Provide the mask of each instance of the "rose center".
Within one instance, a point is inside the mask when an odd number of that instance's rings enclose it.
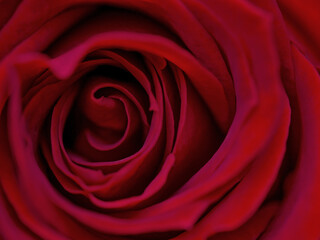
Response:
[[[85,87],[82,94],[80,94],[81,98],[78,105],[79,110],[88,122],[84,125],[98,136],[102,134],[104,141],[111,144],[119,140],[124,133],[127,127],[128,119],[126,108],[125,96],[119,91],[115,89],[109,87],[105,87],[99,88],[99,84],[98,86]]]
[[[73,152],[83,156],[91,161],[112,161],[119,160],[136,152],[141,148],[148,130],[145,123],[146,113],[138,100],[128,90],[125,82],[102,76],[91,76],[84,84],[75,101],[75,104],[66,128],[67,134],[72,136],[71,144],[67,144],[69,149]]]

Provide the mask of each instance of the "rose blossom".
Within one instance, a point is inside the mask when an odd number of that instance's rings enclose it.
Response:
[[[320,19],[320,5],[319,1],[277,0],[260,1],[256,0],[122,0],[46,0],[0,1],[0,239],[125,239],[226,240],[230,239],[313,240],[320,239],[320,149],[320,94],[320,32],[316,30]]]

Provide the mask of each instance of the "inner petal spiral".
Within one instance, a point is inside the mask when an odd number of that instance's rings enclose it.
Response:
[[[100,76],[90,77],[80,92],[73,111],[65,128],[66,144],[71,150],[91,161],[110,161],[119,160],[132,154],[138,151],[141,147],[148,131],[148,124],[145,110],[134,96],[128,95],[124,84],[116,80],[109,78]]]

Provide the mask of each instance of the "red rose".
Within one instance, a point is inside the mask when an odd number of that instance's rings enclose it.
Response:
[[[317,240],[320,236],[320,147],[320,94],[320,32],[316,29],[320,19],[320,3],[315,0],[302,1],[214,0],[165,0],[161,1],[139,0],[45,0],[0,1],[0,234],[0,239],[125,239],[226,240],[230,239]]]

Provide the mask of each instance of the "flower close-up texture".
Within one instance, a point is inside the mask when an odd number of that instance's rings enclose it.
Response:
[[[265,240],[320,240],[320,0],[0,0],[0,240],[7,240]]]

